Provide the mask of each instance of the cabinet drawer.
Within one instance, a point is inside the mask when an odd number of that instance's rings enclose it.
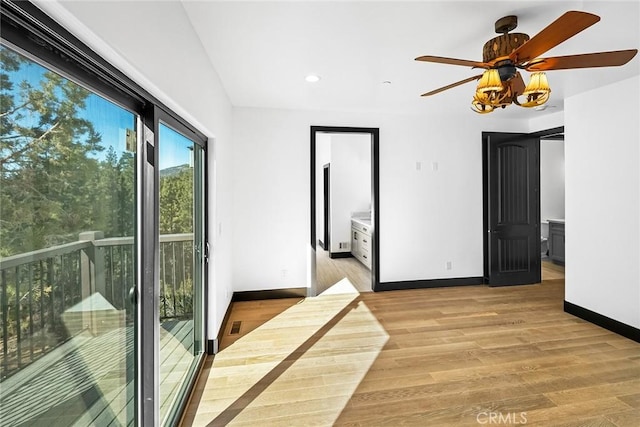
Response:
[[[360,236],[359,246],[360,252],[362,252],[368,254],[371,252],[371,236],[367,235],[361,233]]]
[[[354,229],[365,234],[370,235],[371,233],[370,229],[371,227],[356,221],[351,221],[352,229]]]
[[[361,252],[358,257],[363,264],[370,269],[371,267],[371,256],[369,252]]]

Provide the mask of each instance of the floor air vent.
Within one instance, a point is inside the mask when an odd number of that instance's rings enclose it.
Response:
[[[234,321],[232,324],[229,335],[232,335],[239,334],[241,325],[241,321]]]

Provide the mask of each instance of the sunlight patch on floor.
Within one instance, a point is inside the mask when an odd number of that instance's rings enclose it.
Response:
[[[193,425],[290,425],[330,425],[337,419],[351,396],[388,340],[388,335],[360,298],[356,289],[345,279],[316,297],[305,299],[262,325],[216,355],[199,406]]]
[[[349,280],[349,279],[345,277],[338,282],[321,293],[320,295],[325,295],[346,294],[358,294],[359,292]]]

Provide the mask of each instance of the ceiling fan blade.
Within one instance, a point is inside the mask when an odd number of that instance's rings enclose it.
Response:
[[[452,88],[472,81],[477,80],[483,76],[481,75],[476,75],[460,81],[451,84],[434,90],[423,94],[420,96],[430,96],[441,92]]]
[[[474,61],[460,59],[450,58],[435,56],[430,56],[421,56],[414,59],[417,61],[439,63],[453,65],[467,66],[471,67],[484,68],[490,68],[490,64]]]
[[[570,69],[599,67],[620,66],[625,64],[631,60],[637,53],[637,49],[631,49],[629,50],[613,51],[565,56],[535,59],[532,64],[528,64],[525,69],[532,72],[537,71],[555,70]]]
[[[512,92],[514,95],[521,95],[524,91],[526,86],[522,77],[520,73],[518,72],[517,72],[515,77],[511,80],[511,86]]]
[[[599,16],[585,12],[575,11],[568,11],[510,54],[509,57],[514,63],[520,64],[528,62],[596,23],[600,20]]]

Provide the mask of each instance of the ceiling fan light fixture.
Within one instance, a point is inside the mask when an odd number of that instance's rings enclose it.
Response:
[[[498,69],[493,68],[485,71],[479,81],[472,103],[472,109],[477,112],[484,113],[490,112],[497,107],[503,107],[510,103],[511,95],[510,83],[503,84],[501,80],[500,74]]]
[[[545,72],[536,72],[531,74],[529,83],[527,85],[522,95],[526,98],[526,102],[520,103],[519,106],[530,108],[542,105],[548,101],[551,90],[549,86]]]
[[[483,74],[479,81],[476,91],[478,93],[485,93],[500,92],[503,88],[499,73],[497,69],[487,69]]]
[[[493,106],[483,102],[482,101],[476,94],[473,99],[471,105],[471,109],[475,112],[481,114],[486,114],[490,113],[494,110]]]

